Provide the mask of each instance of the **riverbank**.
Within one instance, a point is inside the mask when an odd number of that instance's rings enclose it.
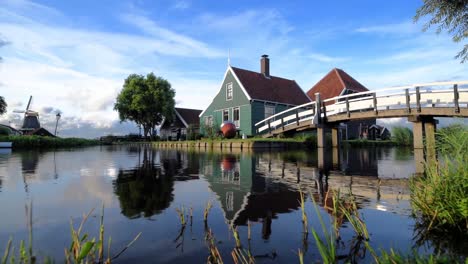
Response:
[[[343,143],[350,146],[355,147],[359,147],[378,146],[408,146],[410,145],[398,143],[397,141],[393,140],[373,140],[361,139],[357,139],[355,140],[344,140]]]
[[[12,149],[35,149],[42,148],[40,149],[52,148],[73,147],[94,146],[102,143],[98,140],[79,138],[66,138],[34,136],[0,136],[0,142],[13,142]]]
[[[311,138],[251,138],[247,139],[234,139],[212,140],[184,141],[162,141],[152,142],[152,145],[159,148],[192,148],[215,149],[294,149],[311,148],[316,146],[316,140],[312,140]]]

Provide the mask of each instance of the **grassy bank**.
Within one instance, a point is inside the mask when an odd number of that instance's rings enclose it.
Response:
[[[377,146],[404,146],[406,145],[401,145],[397,142],[393,140],[373,140],[361,139],[358,139],[354,140],[347,140],[343,141],[343,143],[352,147],[358,147]]]
[[[465,126],[460,126],[456,129],[442,129],[437,135],[437,147],[440,154],[438,162],[428,162],[425,166],[425,175],[420,177],[413,177],[410,182],[410,187],[412,194],[411,200],[413,208],[423,225],[427,225],[428,229],[445,230],[458,230],[468,235],[468,128]]]
[[[156,141],[152,142],[153,145],[158,146],[167,146],[172,144],[173,146],[180,145],[184,147],[197,147],[201,144],[205,144],[213,146],[221,145],[226,146],[238,147],[241,145],[245,148],[260,147],[264,147],[267,145],[276,143],[284,145],[284,147],[289,148],[300,148],[307,147],[311,148],[316,146],[317,141],[315,136],[308,136],[306,137],[282,138],[262,138],[258,137],[243,139],[223,139],[219,138],[211,139],[192,140],[182,141]]]
[[[13,149],[20,149],[43,148],[51,148],[74,147],[91,146],[100,144],[100,141],[96,140],[87,139],[79,138],[59,138],[36,136],[0,136],[0,142],[13,142]]]

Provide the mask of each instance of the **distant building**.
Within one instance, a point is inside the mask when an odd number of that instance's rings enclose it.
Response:
[[[307,95],[315,102],[315,94],[320,92],[320,99],[323,100],[339,96],[356,93],[369,91],[368,89],[344,71],[335,67],[307,92]],[[367,138],[369,132],[368,130],[371,126],[376,124],[376,119],[369,119],[365,120],[349,121],[340,125],[341,139],[350,139]]]
[[[7,131],[9,135],[21,135],[21,132],[18,130],[10,126],[2,124],[0,124],[0,129],[6,130]]]
[[[389,130],[385,127],[378,125],[375,124],[371,126],[370,125],[369,130],[368,139],[375,140],[388,140],[391,138],[391,134]]]
[[[260,72],[256,72],[234,67],[229,65],[224,75],[223,81],[219,90],[211,103],[200,115],[201,133],[206,134],[205,128],[209,127],[219,129],[219,126],[225,121],[232,121],[240,131],[240,133],[249,136],[256,135],[255,123],[287,109],[292,107],[310,102],[310,99],[294,80],[287,79],[270,75],[270,61],[267,55],[262,55],[260,62]]]
[[[203,110],[180,108],[175,108],[175,120],[171,123],[163,121],[160,130],[160,135],[161,139],[166,140],[183,140],[187,139],[188,132],[189,128],[194,129],[191,131],[194,135],[198,135],[200,133],[199,116]]]
[[[32,130],[24,131],[23,130],[23,135],[30,135],[41,136],[56,137],[55,135],[50,132],[46,129],[42,127]]]

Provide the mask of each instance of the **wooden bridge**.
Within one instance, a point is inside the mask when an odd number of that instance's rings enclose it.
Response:
[[[280,134],[313,129],[317,129],[317,147],[325,147],[325,129],[332,131],[332,147],[339,147],[338,127],[339,123],[355,120],[403,117],[413,122],[414,149],[424,149],[423,138],[426,137],[426,145],[435,144],[435,132],[436,122],[435,117],[468,117],[468,81],[455,81],[453,82],[439,82],[419,84],[381,89],[345,95],[322,100],[319,93],[315,94],[316,101],[297,106],[271,116],[255,124],[256,131],[264,137],[273,137]],[[430,151],[435,154],[435,150]]]

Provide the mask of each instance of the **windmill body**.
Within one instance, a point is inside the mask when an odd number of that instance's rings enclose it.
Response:
[[[39,120],[39,113],[30,109],[31,104],[32,100],[32,96],[31,95],[25,110],[16,110],[12,112],[19,113],[24,113],[24,117],[23,124],[20,130],[23,134],[27,134],[37,130],[41,128],[41,126]]]

